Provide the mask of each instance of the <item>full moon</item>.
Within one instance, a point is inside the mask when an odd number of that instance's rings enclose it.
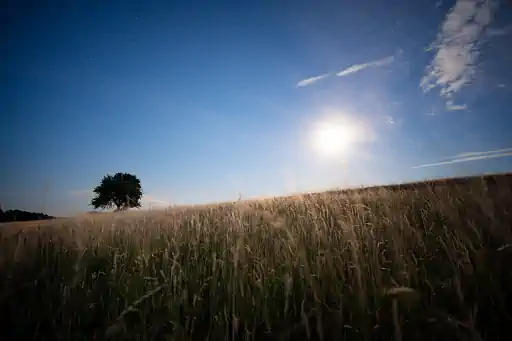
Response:
[[[329,156],[334,156],[346,153],[351,148],[354,141],[354,129],[347,124],[344,124],[340,122],[325,122],[318,123],[313,135],[313,141],[315,149],[320,153]]]

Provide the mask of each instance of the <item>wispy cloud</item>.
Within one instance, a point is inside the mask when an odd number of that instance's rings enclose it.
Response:
[[[336,75],[341,77],[349,75],[360,71],[370,67],[379,67],[387,65],[392,63],[396,60],[394,55],[387,57],[372,61],[360,64],[356,64],[349,67],[337,73]]]
[[[426,74],[422,79],[420,85],[425,92],[436,87],[440,89],[441,96],[449,98],[466,85],[473,79],[480,54],[479,49],[480,39],[486,28],[492,21],[492,15],[498,3],[493,0],[457,0],[456,4],[452,7],[446,16],[436,39],[432,46],[437,51],[433,59],[426,69]]]
[[[415,169],[420,168],[432,167],[465,162],[496,158],[508,157],[512,156],[512,148],[507,148],[503,149],[493,150],[488,151],[476,152],[471,152],[461,153],[454,156],[452,160],[445,161],[434,163],[422,165],[411,167]]]
[[[389,124],[394,125],[396,122],[395,118],[389,115],[386,115],[383,117],[385,121]]]
[[[492,37],[502,36],[512,33],[512,24],[499,28],[488,28],[486,31],[487,36]]]
[[[452,157],[453,158],[462,158],[476,156],[492,154],[505,153],[507,153],[512,152],[512,148],[503,148],[505,149],[500,149],[487,151],[471,152],[467,152],[458,154]]]
[[[458,105],[453,103],[453,101],[449,100],[446,103],[445,108],[446,106],[446,110],[451,111],[455,111],[466,110],[467,108],[467,106],[465,105]]]
[[[296,87],[303,87],[308,86],[317,82],[329,76],[329,74],[328,73],[317,76],[308,78],[307,78],[300,81],[296,84]]]

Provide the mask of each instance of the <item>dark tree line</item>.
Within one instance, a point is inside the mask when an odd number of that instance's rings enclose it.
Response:
[[[0,222],[26,221],[36,220],[40,220],[55,219],[55,217],[42,213],[29,212],[16,209],[3,211],[4,210],[0,209]]]

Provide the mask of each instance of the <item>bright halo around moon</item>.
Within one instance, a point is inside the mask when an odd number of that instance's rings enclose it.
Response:
[[[346,119],[318,121],[313,130],[312,139],[313,147],[318,154],[328,157],[346,156],[352,152],[358,142],[362,139],[364,134],[358,124]]]
[[[338,155],[349,148],[351,141],[350,130],[340,124],[336,123],[328,122],[324,122],[319,124],[315,131],[314,138],[314,145],[317,151],[320,153],[328,155]]]

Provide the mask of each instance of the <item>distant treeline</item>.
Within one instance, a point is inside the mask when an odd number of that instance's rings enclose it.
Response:
[[[37,213],[24,211],[15,209],[16,210],[10,210],[4,211],[0,209],[0,222],[24,221],[55,219],[55,217],[42,213]]]

